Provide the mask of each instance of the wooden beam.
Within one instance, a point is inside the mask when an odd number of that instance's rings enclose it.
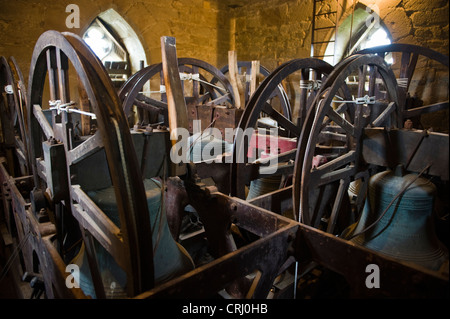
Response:
[[[187,109],[184,98],[182,86],[179,74],[175,38],[166,36],[161,37],[162,55],[162,64],[167,97],[169,117],[169,122],[172,140],[177,140],[177,136],[175,136],[177,128],[188,128],[188,122]]]
[[[244,87],[239,76],[238,68],[237,63],[237,56],[236,51],[228,51],[228,55],[229,73],[230,81],[234,92],[235,98],[235,107],[239,109],[245,107],[245,102]]]
[[[258,76],[260,68],[260,61],[252,61],[251,67],[250,82],[250,96],[254,93],[259,83],[258,82]]]
[[[176,50],[176,42],[174,37],[163,36],[161,37],[162,59],[162,65],[164,81],[166,87],[166,91],[168,107],[170,137],[173,146],[180,141],[179,129],[184,129],[188,130],[189,126],[188,114],[179,73],[178,64],[178,60]],[[177,175],[184,174],[186,170],[184,163],[175,163],[171,168],[171,175]],[[172,151],[177,151],[172,146]]]

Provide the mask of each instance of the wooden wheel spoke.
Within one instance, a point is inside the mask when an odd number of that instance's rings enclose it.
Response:
[[[211,96],[212,97],[216,97],[215,91],[217,91],[217,90],[222,94],[230,93],[225,88],[222,90],[218,87],[209,81],[201,75],[200,74],[200,78],[201,82],[193,80],[195,81],[192,82],[197,83],[198,88],[199,87],[203,87],[205,90],[207,94],[208,92]]]
[[[211,92],[207,92],[203,94],[198,96],[197,99],[198,103],[200,104],[204,104],[207,100],[211,98],[212,95]],[[220,97],[223,99],[223,96]]]
[[[94,135],[90,136],[87,140],[82,143],[68,152],[68,161],[69,165],[73,165],[79,162],[101,149],[103,145],[99,131],[97,131]]]
[[[167,103],[163,101],[161,101],[148,97],[147,97],[142,94],[138,94],[137,98],[135,100],[135,104],[140,107],[146,109],[150,110],[154,110],[155,108],[160,109],[167,109]]]
[[[369,87],[368,94],[369,96],[373,96],[375,95],[376,87],[376,81],[378,77],[378,70],[377,66],[371,66],[369,72]]]
[[[391,115],[395,110],[396,110],[397,106],[395,102],[390,102],[386,108],[371,124],[373,126],[379,126],[385,122]]]
[[[126,248],[122,239],[120,230],[105,214],[80,187],[79,185],[72,185],[71,187],[74,200],[78,203],[74,205],[76,211],[81,217],[82,226],[89,230],[108,252],[114,255],[120,255],[124,250]],[[126,263],[123,258],[116,261],[124,268],[126,267]]]
[[[151,111],[149,112],[154,111],[158,112],[162,109],[161,108],[146,102],[136,99],[133,104],[140,108],[144,110]],[[153,100],[152,102],[158,102],[157,100]],[[157,104],[161,106],[163,104]]]
[[[216,105],[221,104],[230,99],[231,98],[231,94],[228,92],[225,94],[220,96],[215,99],[205,103],[207,105]],[[208,93],[203,96],[206,96],[208,99],[209,97],[209,93]]]
[[[262,166],[267,165],[274,162],[276,163],[280,163],[287,162],[295,160],[296,153],[296,149],[294,149],[275,155],[262,159],[258,159],[253,163],[256,164],[261,164]]]
[[[319,154],[326,154],[327,158],[335,158],[343,153],[347,151],[348,147],[344,145],[343,146],[327,145],[317,144],[316,147],[316,153]]]
[[[329,131],[322,130],[319,134],[319,138],[318,143],[321,143],[333,141],[346,142],[348,138],[347,137],[346,135],[341,133]]]
[[[47,73],[49,83],[50,99],[53,100],[57,100],[59,96],[58,90],[59,86],[57,84],[57,71],[56,52],[56,48],[50,48],[46,51],[47,65],[47,69],[48,75]]]
[[[69,65],[67,56],[58,48],[56,50],[56,59],[58,74],[59,97],[62,103],[66,103],[70,101],[69,77],[68,71]]]
[[[322,165],[311,171],[311,186],[320,186],[344,178],[351,176],[354,172],[354,165],[351,163],[355,161],[355,151],[349,151],[348,153],[344,154],[333,160]]]
[[[355,136],[356,135],[356,131],[355,126],[344,118],[338,113],[330,107],[329,106],[326,110],[326,114],[329,118],[331,120],[337,125],[343,128],[345,132],[351,136]]]
[[[258,159],[254,162],[252,164],[260,165],[259,170],[259,176],[265,175],[263,176],[286,174],[291,174],[294,168],[294,162],[296,154],[296,149],[294,149],[277,155],[271,156],[267,158],[262,159]]]
[[[40,105],[35,104],[34,106],[33,104],[33,114],[35,118],[38,122],[47,140],[51,137],[54,137],[54,133],[52,127],[45,116]]]
[[[338,217],[338,214],[341,208],[343,200],[344,200],[344,196],[347,196],[347,192],[350,181],[351,180],[347,177],[340,179],[340,181],[339,186],[332,209],[330,217],[328,222],[327,229],[326,231],[329,233],[333,233],[335,228]]]
[[[283,127],[294,134],[296,136],[300,136],[301,130],[301,129],[283,115],[274,109],[273,109],[271,105],[267,103],[265,103],[262,111],[272,118],[273,119],[282,127]]]
[[[358,68],[358,96],[364,96],[366,79],[367,73],[367,65],[362,65],[362,66]]]
[[[318,187],[329,184],[334,182],[348,177],[354,175],[355,171],[355,167],[353,165],[349,165],[349,166],[336,170],[330,172],[326,172],[326,173],[322,175],[317,185]]]

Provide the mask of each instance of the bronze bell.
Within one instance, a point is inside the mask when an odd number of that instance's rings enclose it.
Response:
[[[264,177],[254,180],[251,181],[248,194],[247,195],[246,200],[248,201],[259,196],[272,192],[279,189],[280,187],[281,179],[282,175],[276,175],[274,176]]]
[[[152,234],[154,273],[155,285],[159,285],[194,269],[194,262],[186,249],[174,239],[169,227],[166,211],[166,207],[161,200],[162,190],[161,182],[155,179],[144,179],[144,183],[149,211]],[[126,284],[127,280],[125,271],[120,267],[109,253],[98,241],[94,241],[95,255],[103,285],[106,298],[126,298]],[[119,226],[120,224],[113,186],[99,190],[89,191],[88,194],[93,200],[111,220],[114,223]],[[77,256],[70,262],[79,266],[79,285],[85,295],[97,298],[88,261],[83,241],[81,249]]]
[[[382,254],[399,260],[416,264],[434,271],[448,273],[448,250],[439,240],[436,236],[433,219],[433,207],[436,188],[432,182],[415,174],[404,175],[401,169],[394,171],[389,170],[373,175],[369,182],[369,191],[362,214],[353,232],[351,241]]]

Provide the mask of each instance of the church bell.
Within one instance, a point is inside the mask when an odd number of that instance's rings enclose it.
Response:
[[[254,180],[251,181],[248,194],[247,195],[246,200],[248,201],[259,196],[272,192],[279,189],[280,187],[281,179],[282,175],[276,175],[274,176],[264,177]]]
[[[433,208],[436,186],[428,179],[412,174],[404,175],[401,169],[394,171],[389,170],[373,175],[369,182],[369,191],[362,214],[353,232],[352,241],[367,248],[401,261],[410,262],[434,271],[444,272],[448,273],[448,250],[439,240],[435,231],[433,217]]]

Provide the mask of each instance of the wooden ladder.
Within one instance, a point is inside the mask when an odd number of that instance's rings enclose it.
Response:
[[[326,57],[334,57],[335,48],[336,42],[330,37],[329,32],[331,29],[335,29],[335,35],[334,39],[336,39],[337,31],[339,0],[313,0],[312,32],[311,39],[311,57],[319,58],[322,59]],[[333,54],[325,54],[326,48],[322,50],[323,46],[329,46],[327,45],[333,42]],[[325,22],[320,20],[324,18],[328,18]]]

